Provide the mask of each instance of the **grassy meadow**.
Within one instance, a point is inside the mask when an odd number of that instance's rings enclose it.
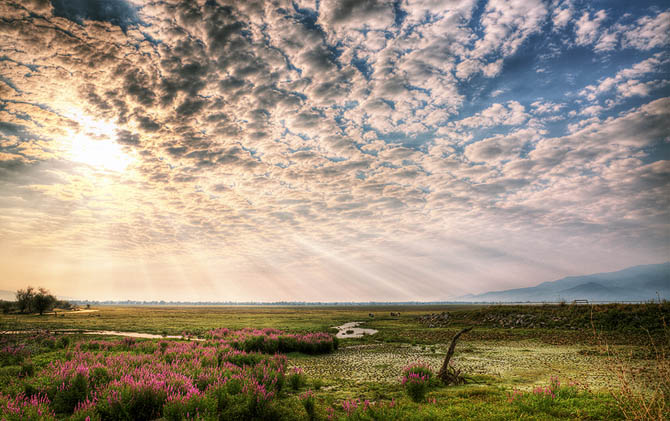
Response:
[[[0,419],[249,419],[330,420],[445,419],[668,419],[668,364],[664,353],[669,347],[664,319],[670,317],[670,304],[637,305],[445,306],[256,307],[95,307],[89,312],[60,312],[44,316],[12,314],[1,315],[0,394]],[[454,334],[467,325],[475,328],[460,338],[451,363],[465,374],[466,384],[444,386],[436,377]],[[351,339],[334,339],[335,327],[351,321],[363,321],[362,327],[379,330],[377,334]],[[102,330],[190,336],[192,340],[172,339],[141,339],[82,334]]]

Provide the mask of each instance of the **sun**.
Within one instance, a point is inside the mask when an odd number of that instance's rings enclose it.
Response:
[[[71,132],[67,146],[67,158],[74,162],[87,165],[96,169],[117,172],[123,172],[134,160],[133,154],[115,140],[118,127],[112,123],[95,119],[80,113],[72,118],[79,123],[78,129]]]
[[[85,135],[78,135],[72,138],[70,158],[72,161],[84,164],[100,169],[118,172],[124,171],[133,160],[131,156],[123,150],[122,146],[112,139],[93,139]]]

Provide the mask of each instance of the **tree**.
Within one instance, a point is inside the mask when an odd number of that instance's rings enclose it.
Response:
[[[16,298],[19,311],[23,313],[31,312],[32,308],[33,300],[35,293],[34,287],[29,286],[24,290],[17,290],[16,294]]]
[[[57,300],[49,291],[44,288],[39,288],[38,292],[34,295],[33,300],[33,307],[41,316],[46,311],[53,309],[54,305],[56,304]]]
[[[454,353],[457,340],[458,340],[461,335],[470,331],[474,328],[472,327],[468,327],[463,329],[454,336],[451,343],[442,366],[438,374],[438,376],[445,385],[454,384],[458,385],[465,383],[466,379],[461,373],[460,370],[456,369],[450,365],[450,360]]]
[[[37,289],[29,286],[24,290],[17,290],[16,294],[17,306],[20,312],[25,313],[38,312],[41,316],[46,311],[53,309],[58,302],[55,296],[50,293],[47,289],[41,287]]]

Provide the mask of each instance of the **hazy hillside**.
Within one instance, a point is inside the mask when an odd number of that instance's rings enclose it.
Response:
[[[615,272],[578,276],[572,276],[549,282],[545,282],[533,287],[496,291],[475,295],[470,294],[458,298],[463,301],[481,301],[504,302],[527,301],[553,301],[583,299],[594,301],[641,301],[655,299],[659,296],[666,299],[670,299],[670,261],[662,264],[636,266]]]
[[[11,291],[4,290],[0,290],[0,300],[14,301],[16,299],[15,296],[15,292]]]

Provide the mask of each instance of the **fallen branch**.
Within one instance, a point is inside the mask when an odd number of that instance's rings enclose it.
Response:
[[[461,375],[461,371],[450,366],[450,361],[454,353],[457,340],[458,340],[461,335],[470,331],[474,328],[473,327],[469,327],[463,329],[453,337],[449,348],[442,366],[438,374],[438,376],[444,384],[448,385],[453,384],[462,384],[466,381],[465,377]]]

